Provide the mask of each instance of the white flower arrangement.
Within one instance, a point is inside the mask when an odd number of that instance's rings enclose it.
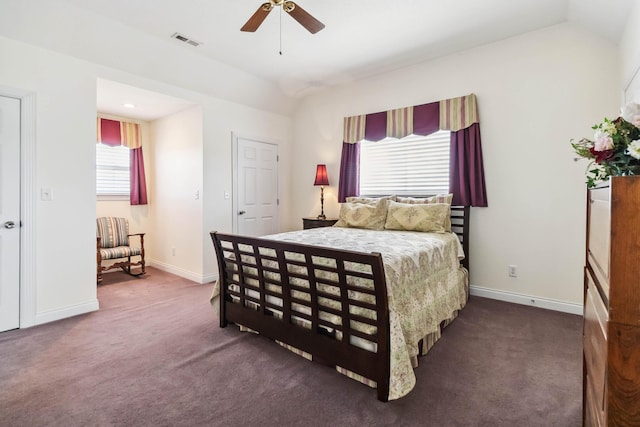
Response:
[[[599,182],[605,180],[610,176],[629,175],[640,175],[640,104],[634,103],[629,103],[622,109],[619,117],[612,121],[606,118],[599,124],[593,126],[594,134],[594,141],[584,138],[571,144],[574,150],[580,157],[590,159],[587,175],[587,185],[592,188]]]

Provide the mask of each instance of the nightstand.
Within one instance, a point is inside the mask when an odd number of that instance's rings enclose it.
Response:
[[[303,219],[303,229],[308,229],[333,226],[337,221],[337,219],[319,219],[316,217],[308,217]]]

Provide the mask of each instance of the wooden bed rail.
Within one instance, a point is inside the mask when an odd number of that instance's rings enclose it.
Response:
[[[219,270],[220,304],[220,326],[224,327],[230,322],[252,329],[269,338],[280,341],[312,355],[313,359],[329,365],[341,367],[377,382],[378,400],[388,401],[390,368],[390,338],[387,293],[382,256],[378,253],[366,253],[212,232],[211,236],[216,252]]]

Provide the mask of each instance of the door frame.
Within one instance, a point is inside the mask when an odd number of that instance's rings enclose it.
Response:
[[[20,99],[20,164],[21,168],[20,177],[20,274],[19,282],[20,292],[20,305],[19,328],[34,326],[36,322],[36,237],[35,232],[37,199],[36,182],[36,97],[35,93],[0,85],[0,96]]]
[[[276,145],[278,158],[280,154],[280,144],[267,138],[258,137],[254,137],[232,132],[232,192],[231,196],[232,202],[232,232],[236,234],[238,233],[238,215],[236,214],[238,211],[238,139],[245,139],[260,143]],[[277,178],[276,191],[277,199],[280,200],[280,163],[278,159],[277,164]],[[280,204],[278,203],[276,208],[277,216],[277,230],[280,231]]]

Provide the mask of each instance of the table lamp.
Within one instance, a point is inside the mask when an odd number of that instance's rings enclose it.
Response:
[[[317,166],[315,179],[314,186],[320,186],[321,190],[321,214],[316,218],[321,219],[326,219],[323,208],[324,199],[323,190],[323,186],[329,185],[329,182],[327,174],[326,165],[324,164],[318,164]]]

